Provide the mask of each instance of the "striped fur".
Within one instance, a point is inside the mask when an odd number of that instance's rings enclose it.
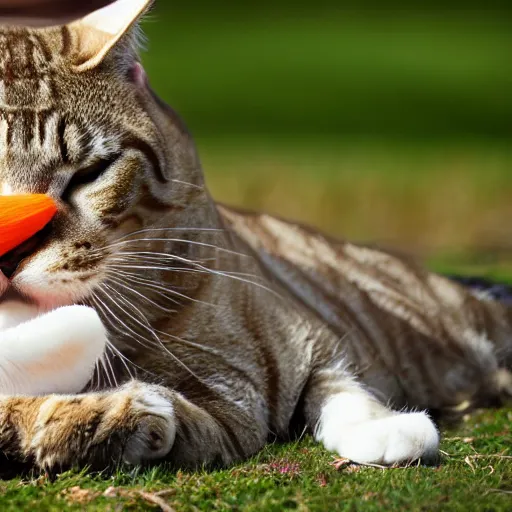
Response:
[[[236,461],[256,452],[270,439],[284,438],[306,426],[326,447],[360,462],[396,463],[419,458],[435,459],[439,435],[424,409],[442,413],[456,413],[500,400],[512,391],[511,307],[479,296],[396,255],[328,238],[307,228],[266,215],[242,212],[214,203],[205,188],[200,164],[191,137],[177,115],[152,93],[135,52],[134,15],[148,6],[146,0],[123,0],[114,4],[125,17],[119,31],[100,30],[90,21],[42,30],[0,29],[0,193],[46,192],[59,200],[59,211],[49,230],[40,235],[25,254],[20,249],[6,256],[10,267],[18,265],[10,281],[0,273],[0,293],[12,300],[26,297],[43,310],[80,302],[96,308],[109,332],[110,344],[106,359],[82,394],[0,398],[0,449],[13,461],[27,461],[47,470],[76,466],[104,467],[117,461],[135,464],[164,459],[185,467]],[[109,9],[94,20],[109,21]],[[403,412],[406,406],[419,412]]]

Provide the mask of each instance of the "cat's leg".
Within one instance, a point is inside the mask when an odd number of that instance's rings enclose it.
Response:
[[[195,466],[204,463],[219,462],[227,464],[255,452],[264,445],[267,433],[259,418],[246,416],[248,412],[218,401],[211,401],[209,411],[190,402],[181,395],[163,387],[133,381],[114,391],[76,395],[53,395],[41,397],[0,397],[0,450],[11,460],[34,460],[37,467],[50,471],[87,466],[99,469],[122,463],[137,464],[164,458],[183,466]]]
[[[390,465],[409,462],[420,459],[426,463],[434,462],[438,458],[439,435],[434,424],[425,412],[402,412],[394,411],[385,406],[369,393],[349,375],[335,368],[330,370],[319,371],[312,377],[305,396],[305,415],[310,427],[314,430],[315,438],[323,443],[325,447],[354,462]]]

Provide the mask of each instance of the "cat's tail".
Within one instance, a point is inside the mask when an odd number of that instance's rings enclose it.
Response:
[[[480,297],[494,300],[512,306],[512,285],[503,283],[500,283],[487,278],[481,277],[450,275],[446,275],[447,278],[471,290],[472,293]]]

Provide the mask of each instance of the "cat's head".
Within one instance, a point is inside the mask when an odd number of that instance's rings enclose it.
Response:
[[[191,224],[190,209],[202,187],[200,168],[190,137],[179,120],[151,91],[137,53],[139,36],[138,21],[150,6],[151,0],[119,0],[111,5],[67,26],[42,29],[0,27],[0,194],[46,193],[58,200],[59,212],[46,230],[37,237],[0,260],[0,296],[12,282],[14,288],[46,307],[78,302],[86,297],[108,272],[108,259],[127,246],[123,237],[141,229]]]

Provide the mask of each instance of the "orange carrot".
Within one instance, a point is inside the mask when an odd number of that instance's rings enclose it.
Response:
[[[0,196],[0,257],[4,255],[34,235],[48,224],[54,216],[57,211],[57,207],[53,199],[46,195],[42,194],[33,194],[31,195],[22,195]]]

